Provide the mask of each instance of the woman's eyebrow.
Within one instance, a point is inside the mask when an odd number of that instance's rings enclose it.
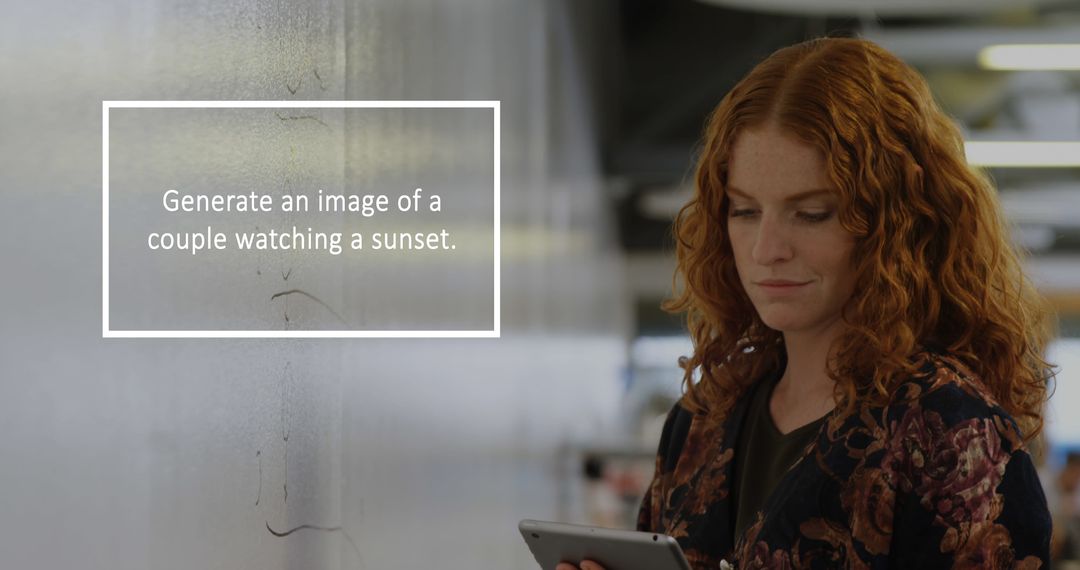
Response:
[[[797,193],[788,197],[783,201],[788,202],[794,202],[799,201],[822,194],[833,194],[832,189],[823,188],[818,189],[813,189]],[[741,190],[735,187],[729,186],[727,188],[728,193],[752,200],[757,199]]]

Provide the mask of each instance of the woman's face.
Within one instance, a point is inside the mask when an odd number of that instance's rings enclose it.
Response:
[[[771,125],[740,133],[735,142],[729,164],[727,191],[729,199],[728,231],[740,280],[763,322],[770,328],[784,332],[824,332],[838,322],[843,307],[853,294],[855,273],[852,263],[854,236],[841,227],[837,216],[838,198],[826,174],[824,158],[817,149]]]

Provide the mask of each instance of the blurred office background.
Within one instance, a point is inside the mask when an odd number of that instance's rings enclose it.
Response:
[[[0,323],[0,566],[7,568],[533,568],[533,563],[515,528],[521,517],[629,526],[648,477],[663,415],[681,392],[677,358],[691,350],[678,318],[657,308],[672,286],[670,220],[689,193],[687,182],[703,118],[740,76],[774,49],[826,33],[870,37],[920,69],[971,141],[1080,142],[1080,73],[1044,54],[995,69],[984,48],[1020,44],[1063,44],[1080,42],[1080,4],[1060,1],[784,0],[529,0],[67,1],[7,3],[0,21],[2,234],[4,310]],[[101,339],[101,100],[496,99],[502,101],[502,336],[498,339]],[[1019,240],[1031,253],[1029,271],[1059,313],[1061,335],[1048,356],[1061,366],[1051,407],[1044,481],[1064,535],[1073,518],[1073,492],[1080,482],[1080,415],[1080,274],[1080,152],[1076,164],[988,166]],[[261,292],[285,272],[285,258],[267,256],[247,292],[270,327],[302,327],[318,319],[318,307],[294,302],[291,321]],[[321,162],[301,147],[255,179],[267,182],[310,175]],[[350,277],[300,269],[291,280],[344,297]],[[391,158],[409,150],[390,125],[382,125],[382,153]],[[423,175],[424,161],[404,167]]]

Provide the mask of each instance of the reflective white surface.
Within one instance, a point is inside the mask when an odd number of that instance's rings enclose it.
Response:
[[[609,430],[615,415],[625,357],[622,272],[597,181],[586,106],[571,89],[575,45],[548,41],[560,7],[531,1],[403,2],[130,1],[20,3],[6,7],[0,26],[0,71],[6,79],[0,119],[3,195],[0,223],[5,309],[0,324],[0,566],[7,568],[532,568],[532,561],[516,530],[517,519],[555,517],[557,445]],[[133,340],[101,338],[101,101],[108,99],[498,99],[502,101],[503,338],[486,340]],[[402,143],[384,140],[407,126],[385,124],[379,140],[357,136],[354,145],[372,145],[369,164],[343,163],[345,177],[362,184],[375,167],[415,179],[455,163],[431,140],[426,154],[402,163]],[[281,279],[290,259],[269,255],[250,260],[263,274],[206,303],[209,314],[240,303],[262,324],[282,323],[283,309],[265,304],[265,280]],[[323,156],[301,143],[295,155],[270,156],[268,181],[307,184],[320,178]],[[353,268],[337,274],[297,263],[288,282],[324,288],[350,311],[352,286],[363,281]],[[291,323],[320,323],[319,308],[299,302],[289,305]],[[225,160],[212,171],[223,176],[233,167]]]

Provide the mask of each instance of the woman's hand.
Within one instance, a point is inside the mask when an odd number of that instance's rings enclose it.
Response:
[[[590,560],[581,560],[579,567],[567,562],[562,562],[556,566],[555,570],[606,570],[604,567],[597,563]]]

